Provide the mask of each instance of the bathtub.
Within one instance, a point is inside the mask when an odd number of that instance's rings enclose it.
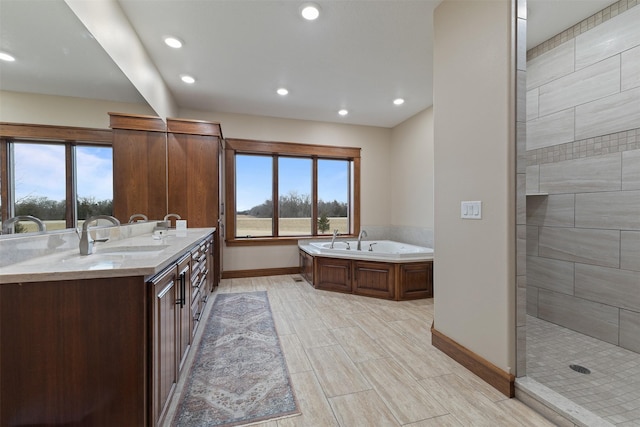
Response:
[[[300,243],[298,247],[310,254],[354,259],[395,261],[397,262],[427,260],[433,260],[433,249],[404,243],[387,240],[365,240],[361,241],[361,250],[357,251],[357,240],[336,240],[331,249],[331,243],[326,241],[318,242]]]
[[[336,240],[331,249],[331,242],[302,240],[298,242],[300,273],[303,279],[317,289],[399,301],[433,297],[433,249],[389,240],[365,240],[361,242],[361,250],[357,251],[357,240]]]

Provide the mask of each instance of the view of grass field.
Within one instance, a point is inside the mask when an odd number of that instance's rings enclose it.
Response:
[[[251,236],[257,237],[271,235],[271,218],[257,218],[246,215],[238,215],[236,226],[238,237]],[[280,235],[287,236],[311,235],[311,218],[281,218],[279,223]],[[332,234],[333,230],[337,228],[342,235],[348,233],[348,218],[342,217],[329,217],[329,229],[325,234]],[[65,220],[46,220],[44,222],[48,231],[61,230],[66,228]],[[37,231],[37,225],[28,221],[23,221],[19,223],[23,228],[24,232],[33,232]],[[82,221],[79,221],[78,226],[82,226]]]
[[[61,230],[66,228],[66,224],[65,220],[46,220],[42,222],[45,222],[46,230],[49,231]],[[36,224],[30,221],[20,221],[19,226],[20,232],[24,233],[35,232],[39,230]]]
[[[239,237],[251,236],[256,237],[272,235],[272,218],[257,218],[246,215],[237,215],[236,224],[236,236]],[[292,236],[311,235],[311,218],[280,218],[279,223],[280,236]],[[337,228],[342,235],[348,233],[348,218],[344,217],[329,217],[329,229],[325,234],[332,234],[333,230]]]

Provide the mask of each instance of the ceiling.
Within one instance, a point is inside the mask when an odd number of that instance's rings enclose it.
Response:
[[[320,17],[315,21],[306,21],[299,16],[299,9],[304,0],[117,0],[166,84],[179,108],[388,127],[393,127],[432,104],[432,15],[440,0],[314,0],[320,7]],[[0,62],[0,89],[5,90],[139,103],[145,100],[63,0],[0,0],[0,50],[16,56],[16,62]],[[612,0],[528,0],[528,48],[536,45],[611,4]],[[162,40],[165,35],[175,35],[184,41],[183,49],[168,48]],[[185,85],[179,77],[183,73],[196,77],[195,85]],[[278,87],[286,87],[290,93],[284,97],[275,94]],[[391,102],[399,96],[406,102],[398,107]],[[350,113],[343,117],[336,113],[343,107]]]

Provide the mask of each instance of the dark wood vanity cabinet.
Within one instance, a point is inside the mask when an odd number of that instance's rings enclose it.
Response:
[[[206,285],[206,271],[198,267],[198,278],[191,276],[194,265],[192,255],[195,250],[202,265],[206,265],[206,248],[211,248],[212,239],[211,234],[192,247],[179,259],[151,278],[140,276],[0,284],[0,426],[47,425],[87,425],[99,427],[121,426],[125,427],[156,426],[163,424],[178,380],[185,371],[183,366],[191,347],[195,325],[191,310],[194,297],[199,303],[198,311],[202,312],[209,289]],[[194,295],[194,279],[199,283]]]
[[[112,278],[4,284],[0,286],[0,426],[68,425],[115,426],[150,426],[148,400],[148,377],[150,362],[147,351],[149,332],[149,291],[142,277],[124,277],[116,279]],[[165,305],[170,314],[175,309],[171,303],[174,298],[170,290]],[[169,334],[176,333],[169,327]]]

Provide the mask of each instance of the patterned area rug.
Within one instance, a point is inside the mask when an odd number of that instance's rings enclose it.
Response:
[[[288,416],[299,413],[298,406],[291,385],[286,364],[276,332],[268,299],[267,292],[218,294],[213,306],[179,404],[173,426],[232,426]]]

